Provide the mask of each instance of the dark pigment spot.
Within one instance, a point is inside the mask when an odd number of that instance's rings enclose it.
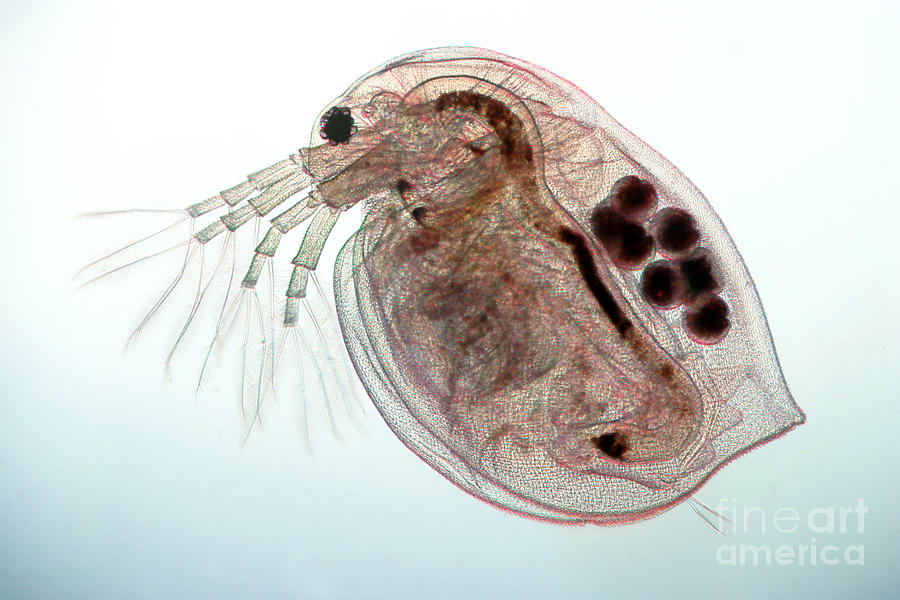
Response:
[[[396,183],[396,188],[398,192],[401,196],[411,189],[412,185],[406,180],[401,178]]]
[[[591,438],[591,442],[603,453],[612,458],[618,459],[622,457],[628,449],[628,441],[626,436],[619,432],[609,432],[596,437]]]
[[[584,280],[600,306],[620,335],[624,335],[633,325],[623,314],[620,308],[600,278],[585,241],[581,235],[570,229],[563,227],[558,231],[560,240],[572,247],[572,251]]]
[[[619,214],[627,219],[634,221],[642,221],[648,218],[653,212],[657,203],[657,197],[654,187],[650,183],[635,176],[621,177],[614,185],[610,193],[610,202],[613,209]]]
[[[663,364],[657,371],[660,378],[667,382],[671,382],[674,375],[674,371],[671,365],[667,364]]]
[[[670,207],[660,210],[651,221],[651,231],[662,253],[671,258],[682,257],[695,248],[700,238],[700,234],[697,228],[695,219],[687,212],[677,208]]]
[[[320,134],[323,139],[327,140],[330,144],[334,145],[347,143],[356,131],[353,118],[350,109],[345,107],[333,107],[323,116],[320,126]]]
[[[413,209],[410,213],[412,217],[418,224],[423,225],[423,220],[424,216],[427,211],[426,207],[420,206]]]

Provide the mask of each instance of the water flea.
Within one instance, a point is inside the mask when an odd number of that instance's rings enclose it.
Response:
[[[705,198],[678,169],[611,117],[596,101],[566,79],[529,62],[480,48],[453,47],[416,51],[375,67],[344,91],[315,117],[308,141],[294,153],[176,212],[167,226],[87,265],[80,275],[87,282],[115,276],[147,261],[173,260],[173,270],[129,340],[181,313],[165,363],[171,368],[194,356],[203,357],[195,389],[233,390],[249,436],[277,395],[281,406],[294,400],[300,408],[303,441],[310,444],[320,433],[305,416],[321,413],[328,422],[325,433],[356,443],[347,432],[363,425],[365,406],[372,406],[403,444],[452,483],[477,498],[520,515],[555,523],[613,525],[646,519],[687,499],[722,465],[805,421],[784,382],[757,293],[737,250]],[[750,167],[734,165],[734,177],[750,177]],[[143,189],[137,181],[128,202]]]

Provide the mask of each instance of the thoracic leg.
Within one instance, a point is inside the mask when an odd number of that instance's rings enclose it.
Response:
[[[274,256],[282,236],[304,221],[314,212],[318,205],[312,195],[307,195],[290,208],[271,220],[272,224],[261,242],[256,246],[254,257],[241,285],[245,288],[254,288],[257,282],[267,258]]]
[[[286,295],[285,326],[293,326],[296,322],[298,314],[299,299],[306,297],[306,290],[309,273],[315,270],[327,239],[339,216],[340,210],[326,205],[321,207],[312,220],[305,234],[299,250],[292,262],[294,268]]]
[[[312,184],[312,179],[304,169],[298,155],[294,155],[271,166],[249,175],[247,180],[212,197],[184,209],[190,217],[196,218],[224,206],[236,208],[196,233],[194,237],[203,245],[227,229],[233,231],[255,216],[265,216],[288,198]],[[245,198],[249,202],[243,206],[237,207]]]

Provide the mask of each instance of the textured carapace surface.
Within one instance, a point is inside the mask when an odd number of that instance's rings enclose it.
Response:
[[[596,102],[568,81],[527,62],[478,48],[446,48],[417,52],[395,59],[364,76],[322,113],[313,132],[313,145],[300,153],[324,203],[340,210],[364,200],[364,223],[342,249],[335,272],[336,304],[346,344],[361,380],[389,426],[411,450],[468,493],[517,513],[560,522],[620,523],[645,518],[684,499],[724,462],[804,421],[784,382],[754,286],[730,237],[702,195],[674,166],[612,119]],[[340,131],[340,139],[329,139],[326,129]]]

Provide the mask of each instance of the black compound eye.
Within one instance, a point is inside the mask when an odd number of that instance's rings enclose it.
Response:
[[[320,128],[320,133],[321,137],[333,145],[348,143],[350,139],[357,131],[350,109],[346,107],[333,107],[322,117]]]

